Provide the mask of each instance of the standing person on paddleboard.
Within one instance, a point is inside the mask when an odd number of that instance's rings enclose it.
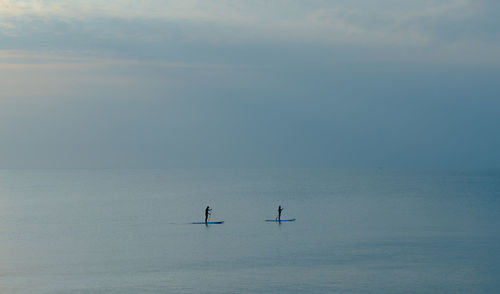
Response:
[[[205,210],[205,223],[206,223],[208,222],[208,218],[210,214],[211,216],[210,212],[211,210],[208,205]]]
[[[283,209],[280,205],[278,208],[278,221],[281,221],[281,213]]]

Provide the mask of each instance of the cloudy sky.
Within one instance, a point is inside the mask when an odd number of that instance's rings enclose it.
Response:
[[[117,0],[111,1],[77,0],[68,1],[52,0],[24,1],[0,0],[0,168],[123,168],[204,167],[396,167],[483,168],[500,167],[500,2],[495,0],[398,0],[220,1]]]

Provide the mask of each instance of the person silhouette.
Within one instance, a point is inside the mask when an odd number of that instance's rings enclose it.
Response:
[[[280,205],[278,208],[278,221],[281,221],[281,213],[283,209]]]
[[[210,212],[211,210],[208,205],[205,210],[205,223],[206,223],[208,222],[208,218],[210,214],[211,216]]]

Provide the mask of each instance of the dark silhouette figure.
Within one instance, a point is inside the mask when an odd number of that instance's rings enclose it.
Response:
[[[211,210],[208,205],[205,210],[205,223],[206,223],[208,222],[208,218],[210,214],[211,216],[210,212]]]
[[[283,209],[280,205],[278,208],[278,221],[281,221],[281,213],[283,210]]]

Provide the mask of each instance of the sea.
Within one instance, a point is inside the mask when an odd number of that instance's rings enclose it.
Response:
[[[500,293],[500,170],[324,169],[54,169],[44,170],[2,169],[0,173],[0,294],[35,294],[238,293]],[[217,225],[191,224],[204,221],[204,210],[207,205],[212,209],[211,221],[225,221]],[[293,222],[265,222],[276,217],[280,204],[283,208],[282,219],[297,219]]]

